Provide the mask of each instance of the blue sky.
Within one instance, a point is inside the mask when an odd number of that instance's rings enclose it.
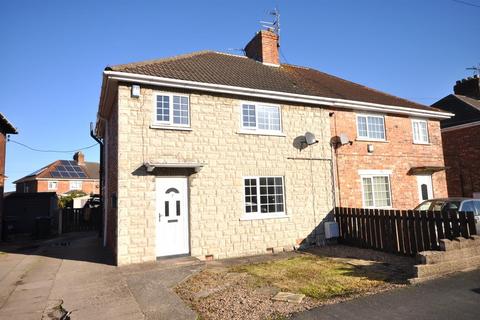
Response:
[[[13,139],[35,148],[55,150],[70,150],[90,145],[95,142],[89,137],[89,123],[95,120],[98,104],[102,70],[105,66],[168,56],[206,49],[237,53],[231,49],[242,48],[260,27],[259,21],[269,19],[267,12],[277,5],[281,13],[281,50],[289,63],[308,66],[381,90],[428,105],[450,93],[456,80],[472,75],[464,69],[480,62],[479,24],[480,0],[469,0],[475,7],[452,0],[407,0],[387,1],[383,0],[249,1],[143,1],[45,0],[41,1],[1,0],[0,5],[0,37],[2,41],[0,53],[0,89],[1,97],[0,110],[20,131]],[[32,151],[10,142],[7,146],[7,190],[13,190],[13,181],[57,159],[69,159],[73,154],[43,153]],[[98,147],[84,151],[87,160],[98,161]]]

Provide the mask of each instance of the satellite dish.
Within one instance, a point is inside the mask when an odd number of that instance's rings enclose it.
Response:
[[[306,132],[305,135],[305,140],[308,146],[309,145],[313,145],[314,144],[319,142],[316,139],[314,134],[310,132]]]
[[[350,143],[350,141],[347,135],[348,134],[342,133],[340,135],[340,141],[341,145],[345,145]]]

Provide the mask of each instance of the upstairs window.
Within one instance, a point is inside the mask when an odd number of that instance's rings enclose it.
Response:
[[[427,144],[429,143],[428,130],[428,124],[426,120],[421,120],[413,119],[412,121],[413,141],[414,143],[423,144]]]
[[[189,97],[184,95],[166,94],[156,94],[155,107],[155,118],[154,120],[155,124],[165,126],[182,126],[187,127],[190,125],[189,104]]]
[[[82,190],[82,181],[70,181],[69,186],[70,186],[70,190]]]
[[[385,141],[385,132],[384,117],[375,115],[357,115],[357,134],[360,139]]]
[[[242,129],[255,131],[262,132],[281,132],[281,124],[280,107],[276,106],[260,104],[254,104],[246,103],[242,105]]]
[[[58,184],[58,182],[56,181],[48,181],[48,190],[57,190]]]

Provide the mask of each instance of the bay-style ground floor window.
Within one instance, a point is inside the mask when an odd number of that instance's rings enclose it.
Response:
[[[381,170],[358,170],[361,178],[363,201],[363,206],[369,208],[388,208],[392,206],[391,194],[390,177],[391,171]]]
[[[274,177],[244,177],[244,194],[245,199],[244,208],[244,219],[260,219],[265,218],[280,217],[285,215],[285,211],[284,178],[280,176],[276,176]]]

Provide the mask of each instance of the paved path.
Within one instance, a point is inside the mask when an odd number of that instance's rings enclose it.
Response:
[[[347,320],[352,319],[402,319],[449,319],[476,320],[480,319],[480,270],[462,273],[448,277],[427,282],[419,285],[353,300],[343,303],[317,308],[301,314],[296,315],[293,319],[301,320],[314,319],[318,320],[337,319]]]
[[[99,239],[93,234],[83,234],[68,238],[53,240],[31,250],[15,251],[0,255],[0,319],[14,319],[37,320],[58,319],[60,305],[67,311],[71,311],[71,319],[158,319],[195,319],[196,315],[175,295],[172,289],[179,281],[203,268],[203,264],[189,260],[183,261],[173,260],[121,268],[112,265],[107,251],[99,245]]]

